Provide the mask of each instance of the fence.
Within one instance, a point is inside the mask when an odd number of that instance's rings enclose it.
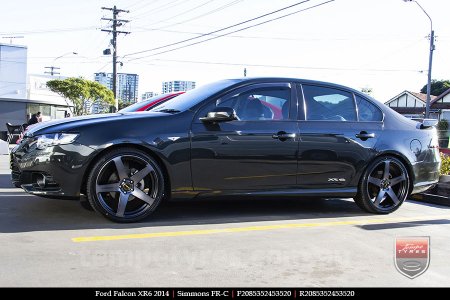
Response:
[[[439,147],[442,148],[450,148],[449,137],[449,132],[446,130],[438,130],[439,142]]]

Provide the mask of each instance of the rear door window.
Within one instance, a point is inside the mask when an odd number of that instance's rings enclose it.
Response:
[[[303,85],[303,89],[305,101],[306,120],[344,121],[357,121],[356,107],[352,93],[338,89],[320,86],[307,85]]]

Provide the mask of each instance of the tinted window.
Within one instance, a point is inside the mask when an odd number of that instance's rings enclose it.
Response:
[[[266,120],[279,120],[288,119],[290,98],[291,92],[289,88],[285,87],[269,87],[265,88],[258,88],[240,93],[231,93],[217,100],[200,111],[199,116],[204,117],[207,113],[217,107],[230,107],[234,109],[239,120],[247,121]]]
[[[356,94],[356,99],[358,110],[359,121],[382,121],[383,116],[382,113],[378,107],[371,103],[367,100],[357,95]]]
[[[152,102],[160,99],[166,96],[166,94],[162,94],[164,95],[160,95],[152,97],[144,101],[135,103],[120,110],[117,112],[132,112],[136,111],[140,108]]]
[[[227,87],[239,82],[239,80],[223,80],[201,86],[201,87],[191,90],[160,105],[150,110],[152,111],[167,110],[171,110],[184,111],[189,109],[193,107],[201,102],[210,96],[218,92]]]
[[[338,89],[316,86],[303,85],[303,88],[306,105],[306,120],[324,120],[347,121],[356,121],[356,111],[352,93],[349,93]]]

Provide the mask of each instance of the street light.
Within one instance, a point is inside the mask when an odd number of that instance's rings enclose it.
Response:
[[[415,2],[426,15],[429,18],[431,27],[430,37],[430,41],[429,62],[428,73],[427,90],[426,107],[425,118],[429,118],[430,107],[431,97],[431,76],[432,66],[433,52],[435,49],[434,40],[434,36],[433,23],[431,18],[421,5],[416,1],[414,0],[402,0],[405,2]]]
[[[55,58],[53,61],[54,62],[58,59],[62,58],[68,55],[78,55],[78,53],[76,52],[68,52]]]
[[[61,74],[58,72],[54,70],[58,70],[61,68],[54,66],[56,61],[57,60],[66,56],[71,55],[78,55],[78,53],[76,52],[68,52],[59,56],[54,59],[51,66],[47,67],[44,68],[46,69],[50,69],[50,71],[49,72],[45,72],[45,74],[50,74],[52,76]]]

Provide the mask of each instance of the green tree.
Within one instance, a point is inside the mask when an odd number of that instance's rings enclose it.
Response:
[[[431,82],[431,89],[430,94],[436,96],[438,96],[450,88],[450,80],[437,80],[433,79]],[[424,85],[420,91],[422,93],[426,94],[427,92],[427,85]]]
[[[362,92],[370,96],[372,96],[373,90],[373,89],[369,87],[365,87],[361,89],[361,93]]]
[[[124,101],[119,99],[118,104],[118,109],[120,110],[127,107],[131,105],[132,104],[128,102],[124,102]]]
[[[104,86],[97,82],[80,78],[71,77],[71,78],[51,80],[47,82],[47,87],[52,91],[71,101],[73,104],[73,114],[78,116],[88,114],[88,108],[95,104],[106,109],[110,105],[114,105],[114,97],[113,92]]]

